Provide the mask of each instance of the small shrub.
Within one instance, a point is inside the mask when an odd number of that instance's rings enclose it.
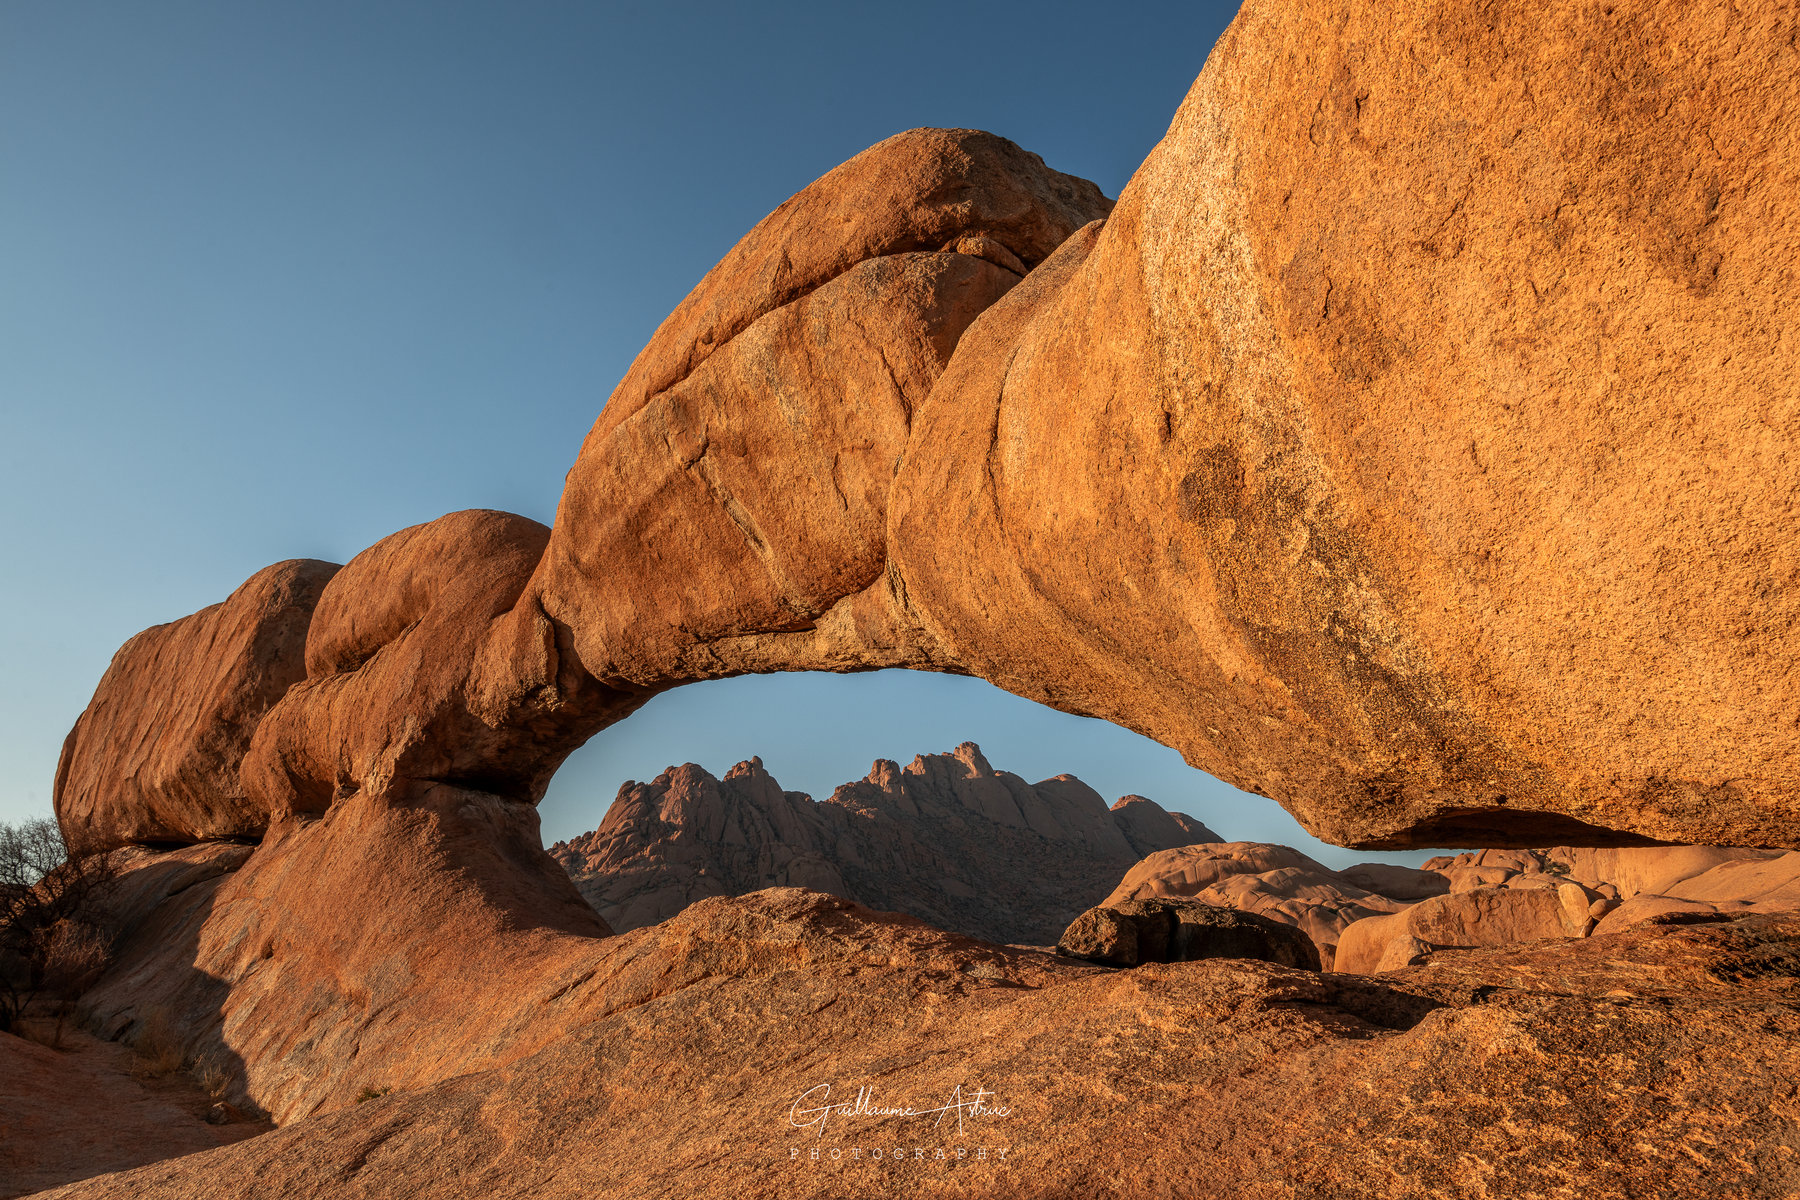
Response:
[[[215,1104],[224,1103],[231,1090],[233,1074],[229,1064],[222,1055],[215,1052],[201,1057],[194,1065],[191,1072],[195,1081]]]
[[[1569,864],[1556,860],[1551,859],[1544,862],[1543,870],[1550,875],[1565,876],[1569,875],[1571,868]]]
[[[37,818],[16,825],[0,822],[0,1030],[9,1029],[26,1014],[33,1002],[46,995],[57,1005],[58,1033],[77,996],[96,980],[107,964],[111,940],[104,932],[110,921],[104,901],[106,887],[116,876],[120,862],[115,852],[70,854],[55,821]]]
[[[356,1098],[356,1103],[360,1104],[389,1094],[391,1087],[382,1087],[378,1089],[373,1087],[364,1087]]]
[[[173,1023],[164,1011],[159,1009],[151,1012],[141,1024],[132,1046],[136,1059],[131,1072],[134,1077],[141,1079],[161,1078],[181,1070],[186,1060]]]

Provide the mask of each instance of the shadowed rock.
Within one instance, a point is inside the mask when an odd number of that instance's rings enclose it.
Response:
[[[1448,882],[1439,874],[1365,864],[1337,873],[1289,846],[1240,842],[1191,845],[1154,853],[1132,866],[1101,904],[1112,907],[1136,900],[1191,899],[1210,905],[1251,913],[1301,930],[1315,946],[1325,967],[1331,968],[1333,952],[1342,930],[1354,922],[1403,909],[1411,895],[1403,897],[1369,886],[1379,879],[1405,893],[1438,894],[1449,890]]]
[[[1130,869],[1102,905],[1149,899],[1189,899],[1257,914],[1303,931],[1314,941],[1326,969],[1367,973],[1396,969],[1440,950],[1589,936],[1679,914],[1687,918],[1800,908],[1800,853],[1727,847],[1555,848],[1540,850],[1492,849],[1430,859],[1421,870],[1370,863],[1335,872],[1292,848],[1252,843],[1190,845],[1149,855]]]
[[[218,1057],[230,1060],[232,1102],[266,1111],[283,1123],[320,1110],[352,1105],[364,1088],[409,1088],[522,1056],[584,1017],[570,991],[609,932],[542,848],[534,808],[480,793],[435,784],[405,796],[354,795],[319,818],[281,818],[257,848],[200,846],[134,858],[114,904],[126,928],[117,961],[81,1002],[90,1023],[106,1036],[133,1041],[154,1021],[189,1062]]]
[[[1133,967],[1145,963],[1188,962],[1219,958],[1256,960],[1313,971],[1321,970],[1321,958],[1311,939],[1296,927],[1239,910],[1187,900],[1130,900],[1090,909],[1075,919],[1057,942],[1059,953],[1119,967]]]
[[[626,783],[597,831],[549,848],[611,927],[623,931],[662,921],[701,897],[737,895],[771,886],[802,886],[849,898],[877,910],[905,912],[948,930],[997,942],[1050,945],[1079,910],[1103,896],[1119,874],[1141,856],[1166,846],[1217,838],[1199,822],[1136,796],[1122,798],[1111,810],[1081,781],[1065,774],[1033,785],[1016,775],[994,770],[972,742],[947,755],[921,755],[903,769],[889,759],[876,762],[865,780],[843,785],[822,802],[782,789],[757,759],[735,765],[721,781],[693,763],[671,768],[650,784]]]

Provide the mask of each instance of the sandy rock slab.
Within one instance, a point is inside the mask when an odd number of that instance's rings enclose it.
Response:
[[[739,898],[704,900],[663,925],[609,939],[608,1006],[535,1054],[510,1064],[309,1118],[247,1143],[74,1184],[56,1197],[540,1197],[1155,1196],[1309,1198],[1778,1197],[1799,1188],[1800,915],[1763,915],[1523,948],[1468,951],[1374,981],[1225,959],[1111,971],[970,941],[810,892],[781,888]],[[908,1106],[926,1115],[875,1115]]]
[[[216,1148],[268,1130],[267,1123],[240,1121],[212,1124],[205,1119],[214,1102],[198,1087],[181,1077],[133,1075],[133,1055],[124,1047],[67,1027],[58,1049],[9,1034],[0,1034],[0,1197],[17,1197],[104,1172],[124,1170],[161,1159]]]

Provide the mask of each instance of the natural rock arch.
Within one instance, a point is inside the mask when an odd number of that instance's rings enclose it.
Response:
[[[177,852],[184,906],[112,986],[118,1021],[152,981],[169,1003],[242,1054],[252,1096],[285,1118],[351,1102],[351,1045],[404,1087],[519,1058],[591,1014],[599,922],[541,850],[533,804],[563,756],[663,688],[741,672],[898,666],[973,673],[1035,700],[1137,728],[1226,780],[1274,797],[1323,838],[1364,845],[1672,840],[1794,846],[1800,777],[1790,697],[1800,635],[1800,550],[1792,537],[1800,400],[1792,369],[1800,286],[1789,252],[1800,236],[1800,74],[1790,10],[1498,4],[1467,14],[1322,2],[1246,4],[1157,148],[1116,204],[991,134],[924,130],[891,138],[808,187],[752,231],[664,324],[604,410],[571,471],[554,530],[506,514],[466,511],[393,535],[346,565],[278,563],[220,605],[127,643],[64,747],[57,813],[76,844],[213,842]],[[156,954],[188,946],[177,975]]]
[[[1785,354],[1800,285],[1780,252],[1794,233],[1795,85],[1777,66],[1732,53],[1740,32],[1703,11],[1652,24],[1522,9],[1478,26],[1338,5],[1249,6],[1232,25],[1169,130],[1117,204],[992,134],[921,129],[888,140],[821,178],[757,225],[662,325],[604,409],[569,475],[554,531],[502,514],[459,513],[384,540],[330,581],[306,641],[306,680],[284,693],[250,662],[273,705],[244,754],[245,714],[213,746],[220,789],[250,808],[226,821],[194,798],[119,806],[109,780],[138,780],[159,750],[100,729],[108,682],[71,738],[56,796],[70,829],[101,840],[212,836],[353,794],[444,782],[532,802],[569,750],[667,686],[745,672],[902,666],[975,674],[1050,706],[1116,721],[1176,748],[1196,767],[1278,800],[1323,839],[1366,846],[1670,840],[1793,845],[1800,776],[1788,697],[1800,639],[1800,559],[1791,536],[1800,400]],[[143,667],[134,641],[113,671],[171,694],[213,685],[178,662]],[[1447,66],[1423,81],[1409,65],[1422,44]]]

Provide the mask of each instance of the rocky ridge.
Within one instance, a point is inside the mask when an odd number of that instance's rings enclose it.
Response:
[[[1069,774],[1031,785],[1015,774],[994,770],[974,743],[962,743],[950,754],[917,756],[905,769],[889,759],[876,762],[865,779],[840,786],[824,801],[782,790],[758,758],[734,766],[720,780],[692,763],[670,768],[651,783],[626,782],[597,831],[548,848],[611,928],[621,932],[662,921],[703,897],[737,895],[771,886],[802,886],[853,900],[875,910],[905,912],[943,929],[996,942],[1051,946],[1074,915],[1100,899],[1128,866],[1159,849],[1219,839],[1201,823],[1137,795],[1121,798],[1109,810],[1097,793]]]
[[[1361,864],[1335,872],[1293,848],[1253,843],[1186,846],[1153,854],[1134,866],[1096,909],[1111,912],[1145,901],[1191,900],[1257,914],[1300,929],[1315,942],[1326,970],[1374,974],[1427,960],[1436,952],[1615,933],[1638,923],[1800,909],[1800,852],[1693,846],[1597,849],[1568,846],[1543,850],[1485,850],[1429,859],[1421,870],[1380,864]]]

